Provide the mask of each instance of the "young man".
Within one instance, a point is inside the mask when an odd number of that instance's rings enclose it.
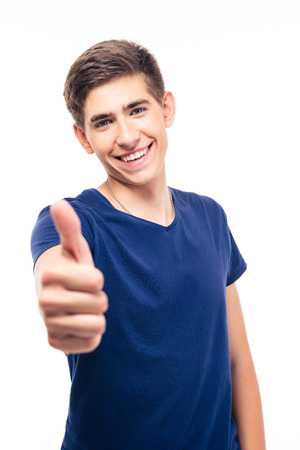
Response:
[[[164,449],[259,450],[265,448],[261,402],[235,282],[247,268],[229,230],[224,212],[217,203],[209,198],[168,188],[166,180],[165,159],[167,148],[167,129],[174,122],[175,104],[173,95],[165,90],[161,73],[153,56],[141,46],[125,41],[106,41],[89,49],[75,61],[68,74],[64,93],[67,106],[75,121],[74,129],[76,137],[87,152],[96,154],[107,172],[107,180],[96,189],[88,189],[75,198],[60,201],[41,212],[32,235],[32,248],[40,307],[48,332],[49,344],[67,354],[72,381],[69,411],[62,448],[71,450],[116,449]]]

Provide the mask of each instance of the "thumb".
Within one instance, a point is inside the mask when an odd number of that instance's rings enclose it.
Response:
[[[77,214],[71,205],[65,200],[60,200],[50,206],[51,215],[60,238],[60,242],[62,246],[62,251],[73,257],[77,262],[83,264],[94,265],[93,259],[87,242],[81,231],[81,223]]]

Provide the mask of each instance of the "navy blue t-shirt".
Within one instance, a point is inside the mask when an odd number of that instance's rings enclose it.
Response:
[[[236,281],[246,269],[246,265],[229,230],[225,214],[220,205],[210,198],[172,189],[176,215],[172,225],[165,227],[127,214],[115,209],[96,189],[88,189],[74,199],[68,199],[81,219],[82,231],[91,249],[95,264],[103,273],[105,278],[104,289],[109,299],[109,308],[106,314],[107,329],[98,348],[89,354],[69,355],[68,360],[72,380],[69,410],[62,449],[75,450],[125,449],[132,450],[192,449],[203,450],[240,450],[236,427],[231,415],[231,380],[226,305],[226,287]],[[40,214],[32,235],[32,252],[34,261],[49,247],[60,243],[47,206]]]

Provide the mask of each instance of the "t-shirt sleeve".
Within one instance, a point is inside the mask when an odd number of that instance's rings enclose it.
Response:
[[[221,210],[224,221],[223,223],[224,229],[223,228],[224,237],[226,260],[227,270],[226,287],[232,284],[239,279],[246,270],[247,269],[247,265],[241,254],[234,238],[229,227],[226,214],[221,206]]]
[[[226,287],[232,284],[240,278],[242,274],[246,271],[247,265],[242,256],[235,241],[229,228],[228,229],[228,235],[230,252],[229,256],[228,267],[228,272],[227,276]]]
[[[60,243],[60,239],[53,222],[51,216],[49,207],[46,207],[41,211],[39,215],[36,223],[33,229],[31,237],[31,251],[34,265],[41,254],[50,248]]]
[[[60,244],[60,239],[55,227],[54,223],[52,219],[49,206],[48,206],[42,210],[39,215],[36,223],[33,229],[31,237],[31,251],[34,265],[41,254],[50,248]],[[93,250],[93,235],[89,221],[86,215],[81,208],[77,205],[70,202],[78,215],[80,219],[81,223],[82,233],[88,243],[91,250]]]

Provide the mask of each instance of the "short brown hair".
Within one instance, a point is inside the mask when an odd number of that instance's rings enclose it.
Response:
[[[143,74],[150,93],[161,104],[164,93],[164,83],[158,63],[152,54],[145,48],[137,43],[125,40],[107,40],[99,43],[93,46],[83,53],[73,64],[70,69],[65,82],[64,91],[64,95],[67,107],[71,114],[77,125],[84,130],[84,103],[89,92],[94,88],[104,84],[116,78],[140,73]]]

